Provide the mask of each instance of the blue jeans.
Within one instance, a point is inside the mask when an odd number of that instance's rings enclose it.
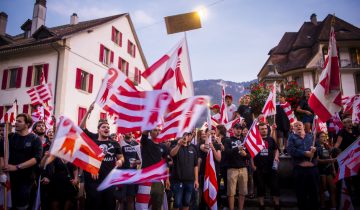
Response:
[[[191,199],[192,192],[194,191],[194,181],[190,181],[184,182],[175,181],[173,184],[174,202],[174,203],[173,207],[176,208],[185,207],[189,207]]]

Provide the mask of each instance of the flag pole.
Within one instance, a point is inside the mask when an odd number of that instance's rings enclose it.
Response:
[[[10,125],[9,127],[9,122],[5,122],[4,133],[4,167],[7,168],[8,166],[8,160],[9,148],[8,149],[9,142],[8,144],[9,140],[8,137],[9,133]],[[3,205],[4,210],[7,210],[8,208],[8,195],[7,197],[8,190],[6,186],[6,182],[5,185],[3,186],[4,188],[4,196],[3,194],[4,200],[4,207]],[[9,178],[8,173],[6,173],[7,180]]]

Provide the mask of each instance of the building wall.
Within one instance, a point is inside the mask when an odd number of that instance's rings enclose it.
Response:
[[[353,73],[349,72],[344,73],[343,71],[341,74],[341,78],[342,86],[343,96],[351,96],[355,95],[355,82]]]
[[[314,80],[312,72],[304,72],[303,74],[303,78],[304,88],[310,88],[312,91],[314,88],[314,82],[313,82]]]
[[[14,67],[23,67],[22,73],[21,84],[20,88],[15,88],[0,90],[0,106],[8,105],[12,105],[15,99],[17,99],[19,109],[18,111],[19,113],[23,111],[23,104],[30,104],[30,98],[26,92],[31,87],[26,87],[26,81],[28,65],[29,66],[48,63],[49,64],[48,77],[48,82],[53,84],[52,87],[52,91],[54,94],[55,86],[56,71],[57,59],[57,54],[55,50],[48,49],[50,50],[34,50],[16,54],[11,56],[12,57],[3,56],[0,61],[0,82],[3,78],[3,73],[5,69],[10,69]]]

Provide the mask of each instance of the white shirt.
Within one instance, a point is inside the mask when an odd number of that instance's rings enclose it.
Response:
[[[228,121],[231,121],[233,118],[234,113],[237,109],[237,107],[233,104],[229,105],[231,106],[227,106],[227,111]]]

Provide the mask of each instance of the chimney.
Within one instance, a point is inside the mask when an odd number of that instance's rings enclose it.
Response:
[[[35,31],[43,25],[45,25],[46,13],[46,0],[36,0],[34,7],[33,14],[32,24],[31,29],[31,35],[35,33]]]
[[[73,13],[70,18],[70,23],[71,25],[75,25],[78,24],[78,17],[76,13]]]
[[[1,12],[0,15],[0,35],[5,35],[6,31],[7,22],[8,16],[5,12]]]
[[[311,22],[315,25],[317,25],[317,16],[314,12],[310,17]]]

